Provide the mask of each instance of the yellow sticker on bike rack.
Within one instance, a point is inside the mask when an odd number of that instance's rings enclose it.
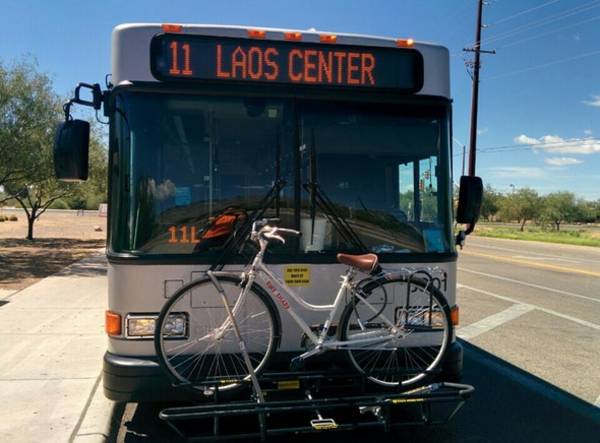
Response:
[[[284,281],[288,286],[305,287],[310,285],[310,269],[308,266],[298,265],[290,265],[284,268]]]

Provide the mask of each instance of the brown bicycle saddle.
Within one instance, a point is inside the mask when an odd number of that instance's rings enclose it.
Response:
[[[337,256],[337,261],[343,264],[351,266],[363,272],[367,273],[371,273],[377,268],[378,264],[378,256],[372,253],[357,255],[338,253]]]

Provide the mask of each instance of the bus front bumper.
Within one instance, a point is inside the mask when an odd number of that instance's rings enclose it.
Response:
[[[140,357],[122,356],[106,352],[104,356],[103,375],[104,394],[108,399],[121,402],[183,401],[190,400],[189,394],[184,390],[177,390],[173,388],[170,381],[162,371],[155,358],[151,357]],[[463,346],[455,340],[450,346],[439,381],[447,381],[458,382],[461,378],[463,366]]]

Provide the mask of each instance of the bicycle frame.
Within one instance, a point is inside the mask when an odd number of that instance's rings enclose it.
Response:
[[[333,303],[328,305],[316,305],[306,302],[267,268],[263,262],[264,250],[262,247],[253,260],[250,269],[246,274],[247,278],[245,285],[232,310],[234,315],[242,304],[248,292],[258,276],[268,291],[269,295],[275,299],[294,320],[314,345],[314,349],[302,354],[304,358],[327,349],[351,349],[351,345],[365,345],[385,342],[390,340],[390,336],[380,337],[382,336],[368,337],[374,332],[369,332],[351,340],[343,341],[328,339],[328,332],[333,321],[339,313],[340,309],[345,306],[344,299],[345,290],[350,290],[352,294],[361,300],[367,308],[375,314],[379,314],[380,318],[387,323],[390,328],[396,329],[394,324],[381,313],[379,309],[370,304],[351,284],[356,271],[350,268],[345,274],[341,276],[342,280],[338,291]],[[280,290],[300,305],[308,310],[330,312],[325,322],[322,330],[317,336],[310,327],[294,310],[286,298],[281,294]],[[221,327],[222,332],[229,327],[229,318]]]

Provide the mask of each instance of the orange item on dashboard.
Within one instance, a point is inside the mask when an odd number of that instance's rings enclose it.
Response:
[[[203,233],[201,238],[204,240],[226,237],[232,234],[234,230],[236,222],[241,218],[245,218],[246,214],[243,212],[238,213],[226,212],[216,217],[209,228]]]

